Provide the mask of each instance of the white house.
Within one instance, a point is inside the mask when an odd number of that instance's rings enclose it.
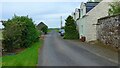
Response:
[[[72,13],[72,16],[75,21],[80,17],[80,10],[81,9],[77,8],[76,7],[75,12]]]
[[[76,11],[71,14],[73,18],[74,19],[77,26],[77,28],[76,26],[77,30],[79,30],[78,25],[78,23],[76,23],[77,21],[80,17],[80,9],[76,8],[75,10]]]
[[[81,18],[88,12],[96,6],[99,2],[88,2],[86,3],[82,2],[80,8],[76,8],[75,10],[76,11],[71,14],[73,18],[74,19],[77,26],[78,31],[79,29],[79,24],[78,20]]]
[[[105,2],[109,0],[104,0],[102,1],[92,9],[88,12],[86,14],[85,11],[87,10],[83,9],[86,7],[84,7],[84,3],[81,3],[81,7],[80,5],[81,11],[80,10],[81,14],[81,18],[76,22],[79,24],[79,34],[80,38],[84,36],[85,38],[86,36],[86,41],[92,41],[97,39],[97,35],[96,37],[97,33],[96,35],[97,31],[96,32],[97,23],[98,19],[102,17],[108,16],[108,9],[110,8],[109,4],[113,1],[111,0],[108,1],[110,2]]]

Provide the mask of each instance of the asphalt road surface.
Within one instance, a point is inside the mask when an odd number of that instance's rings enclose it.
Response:
[[[79,45],[73,45],[72,42],[69,42],[63,39],[58,35],[60,34],[54,31],[52,31],[52,32],[47,35],[46,35],[43,48],[40,51],[38,62],[38,66],[116,66],[118,65],[114,63],[107,60],[92,53],[80,47],[77,46]]]

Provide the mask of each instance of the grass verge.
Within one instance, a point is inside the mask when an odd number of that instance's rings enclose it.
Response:
[[[38,51],[41,46],[42,48],[43,41],[42,40],[37,42],[33,44],[32,45],[32,46],[28,48],[16,55],[10,56],[6,56],[2,57],[2,66],[36,66],[36,65],[38,61]]]

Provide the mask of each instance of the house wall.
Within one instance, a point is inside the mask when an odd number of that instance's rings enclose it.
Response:
[[[101,2],[97,5],[91,10],[86,14],[86,16],[80,19],[79,20],[79,29],[80,39],[82,34],[84,36],[86,37],[86,41],[92,41],[97,39],[97,38],[96,35],[97,37],[96,33],[97,33],[96,29],[96,25],[93,24],[97,24],[97,20],[102,17],[108,16],[108,14],[109,4],[111,3],[107,2],[101,1],[103,2]],[[81,27],[83,24],[83,28]]]
[[[76,22],[79,17],[79,9],[77,7],[75,10],[75,20]]]
[[[74,10],[76,11],[71,14],[73,18],[75,21],[76,25],[76,29],[79,30],[79,27],[77,21],[79,20],[76,20],[80,17],[80,13],[78,8],[77,8]]]
[[[96,33],[94,29],[96,29],[95,25],[92,25],[90,22],[89,20],[88,22],[89,18],[88,16],[85,17],[80,19],[79,22],[80,22],[79,25],[79,33],[80,39],[83,35],[84,36],[86,37],[86,41],[89,41],[96,40]]]
[[[77,8],[74,10],[76,11],[71,14],[73,18],[75,21],[80,17],[79,14],[80,13],[78,8]]]
[[[86,7],[84,2],[82,2],[80,8],[80,18],[82,18],[86,13]]]
[[[119,47],[120,49],[120,15],[116,15],[118,16],[113,16],[102,18],[98,20],[98,24],[99,24],[101,25],[98,25],[97,30],[97,39],[104,43],[104,44],[109,45],[113,47]]]

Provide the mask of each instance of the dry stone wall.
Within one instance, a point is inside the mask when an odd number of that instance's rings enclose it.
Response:
[[[97,39],[104,43],[104,44],[109,45],[116,48],[120,48],[120,15],[116,15],[112,16],[108,16],[103,18],[98,19],[97,33]]]

